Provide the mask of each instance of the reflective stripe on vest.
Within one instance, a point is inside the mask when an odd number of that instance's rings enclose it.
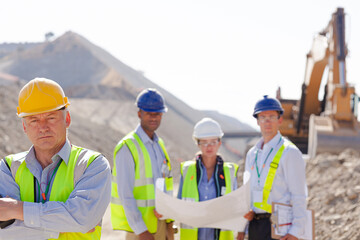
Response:
[[[181,164],[181,173],[183,177],[182,199],[188,201],[192,201],[199,202],[199,195],[197,183],[196,162],[194,161],[187,161],[182,163]],[[238,165],[234,163],[224,162],[224,166],[223,166],[225,178],[225,182],[226,188],[225,194],[231,193],[232,189],[232,183],[236,178],[236,174],[238,167]],[[188,225],[180,223],[180,240],[198,240],[198,228],[194,228]],[[234,232],[226,230],[221,230],[219,240],[234,240]]]
[[[86,164],[85,168],[89,166],[93,160],[94,160],[101,154],[88,150],[86,153],[90,152],[88,160],[78,164],[79,155],[81,155],[83,149],[73,145],[70,154],[68,164],[61,160],[61,163],[55,175],[51,189],[49,201],[55,201],[66,202],[69,196],[74,189],[75,184],[74,179],[79,178],[76,173],[82,166],[81,164]],[[22,201],[35,202],[34,180],[34,176],[27,167],[24,153],[18,153],[20,154],[10,155],[5,158],[10,167],[12,174],[15,173],[15,182],[19,185],[20,191],[20,198]],[[100,239],[101,235],[101,226],[96,226],[94,232],[85,234],[81,233],[60,233],[58,240],[59,239]]]
[[[111,220],[113,229],[122,230],[133,232],[127,221],[124,209],[118,194],[118,188],[116,178],[117,173],[116,170],[116,155],[119,150],[126,144],[126,145],[130,151],[134,161],[135,167],[135,180],[133,194],[140,212],[149,232],[154,234],[157,230],[157,219],[154,214],[153,210],[155,209],[155,190],[150,156],[145,146],[139,136],[135,132],[131,132],[119,142],[114,151],[114,161],[112,174],[111,211]],[[165,177],[165,184],[167,192],[172,194],[173,188],[173,181],[171,175],[171,168],[169,156],[165,148],[163,140],[159,138],[159,144],[164,153],[167,163],[167,173]]]
[[[281,158],[284,150],[290,145],[293,144],[293,143],[286,139],[284,139],[284,143],[283,144],[279,149],[270,164],[269,170],[265,182],[263,190],[263,201],[261,202],[254,202],[254,207],[261,209],[269,213],[273,212],[272,211],[272,205],[268,203],[268,200],[272,187],[278,167]]]

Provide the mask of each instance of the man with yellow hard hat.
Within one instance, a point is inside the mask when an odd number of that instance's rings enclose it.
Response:
[[[0,239],[100,239],[101,231],[101,220],[110,201],[111,183],[110,167],[106,158],[99,153],[73,145],[67,140],[67,129],[72,121],[68,109],[69,103],[60,85],[51,80],[43,78],[35,78],[26,84],[19,93],[19,105],[17,111],[18,116],[22,119],[23,128],[32,145],[29,151],[11,155],[0,161],[0,193],[3,197],[0,201],[0,222],[9,224],[1,224]],[[15,220],[12,224],[9,220]]]

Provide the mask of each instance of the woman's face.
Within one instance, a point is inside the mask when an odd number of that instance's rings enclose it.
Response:
[[[211,138],[199,139],[198,142],[198,146],[202,154],[203,158],[209,158],[214,157],[216,158],[218,150],[219,149],[221,145],[221,141],[220,139],[215,137],[216,138]]]

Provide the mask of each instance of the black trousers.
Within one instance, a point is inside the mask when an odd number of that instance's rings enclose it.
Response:
[[[258,219],[253,219],[249,224],[249,240],[273,240],[271,237],[271,227],[270,218],[263,218],[263,219],[256,220]]]

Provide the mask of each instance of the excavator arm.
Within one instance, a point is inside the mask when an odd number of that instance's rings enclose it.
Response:
[[[345,38],[345,16],[343,8],[338,8],[332,17],[325,29],[318,33],[314,38],[312,47],[307,57],[304,81],[302,88],[301,98],[292,105],[290,99],[279,99],[283,106],[291,111],[291,114],[284,114],[284,124],[280,128],[281,132],[296,144],[300,145],[300,149],[312,157],[319,152],[338,152],[347,147],[351,147],[360,144],[360,137],[359,126],[354,113],[355,105],[354,100],[358,99],[355,93],[354,87],[349,85],[346,80],[346,62],[347,48]],[[319,92],[322,81],[326,81],[323,98],[319,101]]]

